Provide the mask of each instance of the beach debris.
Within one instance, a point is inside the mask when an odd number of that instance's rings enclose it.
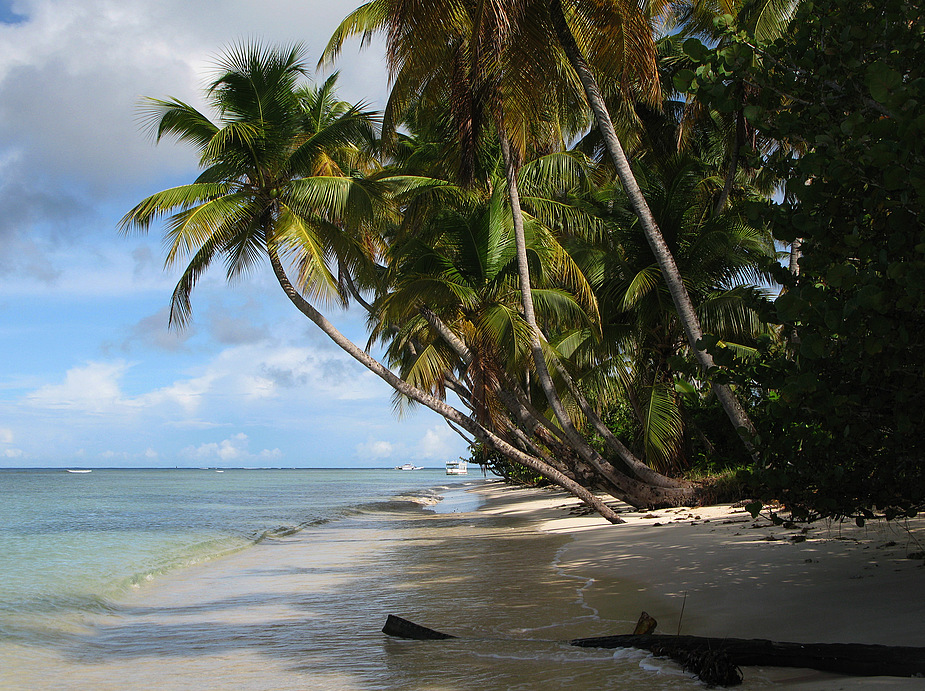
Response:
[[[635,627],[633,634],[636,635],[645,635],[651,633],[657,627],[657,621],[646,612],[642,611]]]
[[[661,657],[669,657],[682,666],[684,670],[696,676],[705,684],[709,686],[735,686],[741,684],[744,679],[741,669],[729,660],[729,656],[722,650],[712,650],[708,649],[694,650],[677,649],[670,645],[655,645],[650,651],[655,655]]]
[[[456,636],[439,632],[417,624],[397,616],[389,614],[387,618],[386,623],[381,631],[387,635],[400,638],[418,640],[442,640],[456,638]]]
[[[741,684],[742,678],[740,667],[753,666],[794,667],[857,676],[925,677],[925,647],[892,646],[868,644],[809,644],[753,639],[718,638],[687,635],[650,634],[635,634],[573,639],[567,642],[572,646],[605,649],[636,648],[667,656],[679,663],[709,685],[722,686]],[[455,636],[430,629],[394,615],[389,615],[382,632],[390,636],[419,640],[451,639]]]
[[[622,635],[572,640],[570,644],[581,647],[618,648],[631,647],[653,651],[657,650],[670,651],[669,656],[679,661],[682,652],[723,652],[730,664],[741,667],[750,666],[771,666],[804,668],[855,676],[885,676],[910,677],[925,675],[925,648],[863,644],[809,644],[753,639],[713,638],[687,635],[679,636],[652,634],[644,636]]]

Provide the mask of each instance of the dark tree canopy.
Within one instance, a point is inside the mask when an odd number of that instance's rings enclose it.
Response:
[[[700,66],[675,81],[718,108],[732,109],[737,86],[748,83],[750,96],[745,112],[751,123],[778,146],[771,154],[754,155],[753,165],[767,166],[784,184],[784,200],[765,209],[777,240],[800,247],[797,272],[774,267],[783,291],[766,313],[789,340],[787,349],[768,350],[760,364],[749,372],[767,394],[761,432],[765,466],[753,474],[767,497],[775,496],[812,515],[894,516],[922,506],[925,498],[925,163],[925,29],[922,3],[914,0],[859,1],[818,0],[802,2],[790,35],[764,47],[742,33],[714,52],[692,42],[685,48]]]

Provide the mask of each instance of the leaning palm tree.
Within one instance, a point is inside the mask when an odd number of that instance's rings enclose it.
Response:
[[[218,117],[218,124],[182,101],[151,99],[146,102],[146,117],[158,140],[168,134],[197,147],[203,171],[195,182],[153,194],[131,209],[120,222],[123,229],[147,230],[156,219],[167,216],[167,266],[188,261],[171,300],[171,322],[182,326],[190,316],[190,295],[201,275],[218,259],[224,260],[228,278],[240,277],[265,257],[287,298],[341,348],[403,395],[419,402],[516,461],[534,469],[582,499],[610,521],[620,522],[613,510],[569,476],[503,440],[472,418],[401,378],[347,338],[314,306],[313,301],[347,302],[349,293],[337,272],[355,272],[375,260],[376,231],[394,210],[388,199],[394,194],[429,182],[362,170],[363,152],[373,135],[375,118],[360,106],[346,106],[332,98],[326,86],[318,90],[300,88],[299,79],[307,74],[301,47],[279,50],[244,44],[233,47],[219,64],[220,73],[205,93]],[[290,280],[287,264],[297,272],[297,282]]]
[[[479,420],[504,436],[513,414],[532,406],[528,392],[536,374],[530,348],[530,328],[520,310],[520,289],[511,216],[505,205],[506,192],[500,184],[485,196],[471,190],[454,200],[446,200],[426,214],[417,214],[413,232],[399,235],[390,250],[390,288],[375,301],[373,337],[387,342],[393,365],[419,386],[442,396],[447,388],[466,400]],[[587,281],[548,227],[536,218],[528,215],[525,230],[534,276],[533,294],[539,314],[547,328],[596,322],[597,305]],[[527,435],[543,434],[548,441],[552,432],[536,428],[549,425],[535,416],[535,424]]]
[[[531,350],[531,328],[512,299],[521,290],[512,215],[504,203],[507,192],[497,179],[483,190],[441,188],[439,199],[407,201],[402,226],[394,235],[389,262],[392,275],[388,291],[380,296],[373,311],[374,336],[389,342],[393,363],[421,386],[440,396],[448,388],[470,404],[476,415],[502,436],[506,428],[540,456],[536,441],[550,450],[551,455],[591,469],[602,487],[632,502],[665,503],[697,500],[692,487],[652,471],[614,437],[607,442],[617,457],[606,461],[582,438],[581,445],[548,418],[559,419],[555,412],[542,410],[543,390],[538,397],[527,394],[538,378]],[[577,184],[584,167],[580,157],[560,152],[525,164],[517,184],[525,190],[524,227],[534,284],[530,291],[546,329],[566,329],[565,315],[588,324],[596,321],[597,306],[586,280],[551,231],[594,224],[594,219],[560,195]],[[591,410],[584,399],[577,395],[571,414]],[[416,158],[430,169],[433,164],[429,155]],[[426,144],[406,149],[428,152],[432,149]],[[558,355],[543,344],[552,363]],[[568,372],[560,368],[555,374],[561,381]],[[402,157],[402,166],[416,156]]]
[[[493,127],[501,149],[506,187],[512,217],[522,304],[536,376],[556,420],[571,447],[600,472],[610,474],[606,465],[576,428],[557,391],[544,348],[545,337],[538,323],[533,298],[518,180],[519,169],[529,152],[559,147],[586,122],[573,112],[581,113],[579,83],[574,79],[562,79],[561,60],[550,50],[550,31],[536,33],[531,28],[545,24],[520,20],[522,15],[534,12],[547,13],[543,3],[465,2],[450,0],[424,4],[401,0],[372,0],[349,15],[334,33],[320,62],[333,60],[349,36],[385,33],[393,86],[385,112],[385,139],[412,105],[448,103],[462,151],[473,150],[479,134]],[[635,465],[626,448],[610,435],[608,441],[631,467],[630,475],[649,472],[643,464]],[[678,489],[678,482],[651,476],[645,479]],[[472,167],[464,164],[459,175],[463,182],[470,182]],[[594,412],[587,406],[582,407],[586,415]],[[462,155],[464,163],[472,158]]]
[[[641,189],[614,127],[597,74],[607,73],[595,64],[596,53],[583,50],[583,45],[592,48],[601,44],[601,38],[593,23],[586,20],[590,15],[581,0],[574,0],[568,8],[559,0],[549,0],[549,17],[569,64],[580,80],[588,103],[619,178],[657,262],[662,278],[666,284],[691,349],[702,371],[708,372],[716,366],[713,357],[702,345],[703,329],[674,257],[669,248]],[[640,4],[624,0],[603,1],[591,0],[599,11],[609,11],[622,36],[632,34],[648,52],[651,45],[653,75],[655,52],[652,31],[644,33],[637,30]],[[713,388],[728,417],[753,455],[757,453],[750,440],[756,431],[746,412],[729,387],[723,384],[714,384]],[[651,9],[649,16],[654,17],[669,4],[659,0],[646,5]]]
[[[596,379],[601,384],[623,382],[622,391],[637,421],[641,448],[647,460],[663,470],[680,462],[685,422],[676,386],[684,386],[689,375],[673,363],[689,356],[690,350],[669,294],[658,277],[659,269],[650,248],[635,228],[636,221],[621,190],[600,190],[601,201],[614,210],[608,213],[608,231],[591,243],[579,243],[575,250],[588,274],[596,276],[595,287],[602,306],[602,329],[606,336],[600,342],[572,337],[572,355],[588,364],[584,377]],[[764,267],[777,256],[769,230],[752,226],[734,206],[717,215],[711,212],[712,194],[717,182],[707,166],[689,154],[677,154],[645,169],[646,197],[672,251],[684,273],[688,289],[702,323],[733,352],[747,357],[760,334],[771,334],[748,304],[762,292],[755,286],[772,283]]]

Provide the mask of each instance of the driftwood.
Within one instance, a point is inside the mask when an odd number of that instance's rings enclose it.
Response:
[[[409,639],[420,640],[440,640],[456,638],[455,636],[439,632],[414,623],[400,617],[389,614],[382,632],[390,636]]]
[[[803,644],[754,639],[714,638],[684,635],[667,635],[651,634],[642,636],[625,635],[575,639],[569,642],[578,647],[615,648],[631,647],[649,650],[658,654],[674,656],[671,651],[701,652],[718,651],[724,653],[732,664],[740,666],[770,666],[806,668],[855,676],[895,676],[902,677],[925,676],[925,648],[863,644]]]
[[[573,639],[567,643],[579,647],[608,648],[638,648],[675,659],[710,685],[735,685],[743,680],[737,666],[771,666],[804,668],[855,676],[889,676],[904,677],[925,676],[925,648],[860,644],[803,644],[754,639],[714,638],[686,635],[633,634]],[[390,614],[382,631],[391,636],[420,640],[435,640],[457,637],[430,629]],[[647,619],[644,612],[637,627]]]

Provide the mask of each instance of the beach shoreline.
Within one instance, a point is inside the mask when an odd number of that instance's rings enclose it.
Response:
[[[556,489],[517,488],[498,483],[476,489],[485,502],[480,510],[502,516],[519,516],[534,523],[539,531],[571,539],[558,553],[557,566],[565,574],[588,581],[581,594],[584,602],[604,619],[633,622],[643,610],[659,621],[659,633],[770,640],[803,643],[858,643],[925,647],[925,562],[920,555],[925,537],[925,517],[889,522],[872,521],[860,528],[853,522],[820,522],[785,527],[772,524],[767,510],[756,520],[742,508],[729,505],[639,512],[624,504],[616,504],[625,524],[613,525],[595,515],[583,515],[581,502]],[[922,679],[852,678],[793,670],[761,670],[779,683],[802,688],[923,688]],[[632,622],[627,629],[611,633],[632,633]]]
[[[801,543],[788,539],[800,531],[753,524],[733,507],[641,513],[620,507],[627,524],[614,526],[584,511],[577,501],[557,490],[520,488],[472,477],[477,486],[445,485],[434,477],[430,488],[382,493],[379,483],[350,511],[332,505],[331,520],[316,521],[297,531],[272,534],[247,549],[169,571],[92,607],[58,612],[58,600],[24,609],[0,628],[0,685],[4,688],[187,689],[266,688],[358,691],[398,688],[444,691],[629,688],[641,691],[672,691],[701,685],[675,663],[643,651],[578,648],[567,643],[574,638],[630,633],[642,609],[657,618],[661,633],[675,634],[686,597],[681,633],[812,642],[821,640],[922,645],[919,584],[925,571],[921,561],[905,559],[905,545],[894,535],[867,534],[866,543],[848,536],[807,534]],[[784,688],[812,689],[923,688],[923,679],[853,679],[804,670],[747,668],[745,689]],[[387,637],[379,631],[390,613],[460,637],[445,641],[410,641]],[[857,615],[854,624],[832,624],[829,638],[811,637],[813,627],[833,620],[821,606],[833,594],[875,601],[840,608]],[[792,594],[819,599],[818,622],[801,620],[781,611]],[[328,484],[307,483],[289,497],[295,502],[326,494]],[[230,492],[230,474],[205,476],[208,485]],[[819,574],[827,578],[822,585],[802,582]],[[910,522],[916,540],[921,525]],[[880,619],[868,610],[883,608]]]

